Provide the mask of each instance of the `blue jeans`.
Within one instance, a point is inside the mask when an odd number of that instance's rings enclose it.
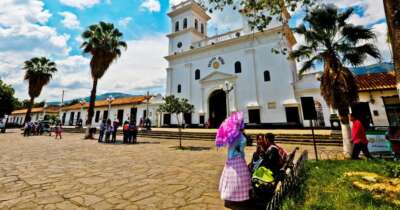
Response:
[[[99,135],[99,137],[98,142],[102,142],[104,135],[104,130],[100,130]]]

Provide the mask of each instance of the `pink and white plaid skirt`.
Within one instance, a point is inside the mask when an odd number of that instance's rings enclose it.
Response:
[[[229,201],[244,201],[249,200],[249,192],[251,188],[251,182],[250,173],[246,163],[245,159],[239,156],[231,159],[228,159],[225,165],[220,179],[219,190],[221,195],[221,199]]]

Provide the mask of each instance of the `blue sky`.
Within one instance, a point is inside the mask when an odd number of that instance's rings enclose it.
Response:
[[[38,100],[45,100],[52,101],[60,99],[62,90],[66,91],[65,98],[70,99],[89,95],[92,83],[90,78],[89,57],[82,55],[79,47],[82,41],[79,36],[87,26],[102,21],[111,22],[122,31],[128,44],[128,50],[124,52],[121,58],[111,66],[109,70],[101,80],[98,87],[98,93],[113,92],[121,92],[133,94],[140,94],[149,90],[154,93],[164,93],[165,87],[165,69],[168,65],[164,58],[168,50],[168,41],[165,35],[169,33],[170,27],[169,19],[166,14],[172,4],[177,4],[183,0],[0,0],[0,78],[14,87],[16,91],[16,96],[22,99],[27,98],[27,84],[23,80],[23,72],[21,68],[24,61],[35,56],[47,56],[56,62],[59,70],[48,86],[46,86]],[[378,37],[377,43],[387,60],[390,56],[389,51],[385,42],[386,26],[383,8],[381,1],[375,0],[320,0],[324,2],[333,3],[342,8],[351,7],[356,8],[356,14],[350,20],[355,24],[360,24],[373,28]],[[238,13],[229,8],[224,11],[210,14],[212,18],[209,23],[209,29],[210,35],[236,29],[241,27],[242,22]],[[300,10],[294,13],[290,25],[294,26],[300,23],[305,13]],[[302,43],[301,37],[297,40]]]

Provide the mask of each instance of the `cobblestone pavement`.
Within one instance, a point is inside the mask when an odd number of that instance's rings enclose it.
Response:
[[[212,142],[202,141],[183,141],[184,146],[192,146],[192,148],[183,151],[174,149],[178,142],[173,140],[139,139],[139,144],[131,145],[113,144],[100,144],[92,140],[82,140],[82,134],[64,134],[63,140],[56,140],[52,137],[44,136],[39,136],[24,138],[14,129],[5,134],[0,134],[0,209],[146,209],[224,209],[223,204],[219,197],[218,188],[219,177],[224,164],[226,151],[222,150],[217,151]],[[248,161],[255,147],[246,148]],[[293,148],[292,144],[287,149]]]

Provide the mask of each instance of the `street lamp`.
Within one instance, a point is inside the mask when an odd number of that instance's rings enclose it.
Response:
[[[48,105],[46,104],[48,103],[44,103],[43,110],[43,120],[45,120],[46,113],[46,109]]]
[[[82,98],[79,102],[81,106],[81,113],[80,117],[82,120],[83,123],[83,113],[84,115],[83,106],[85,105],[86,101],[83,99]],[[80,120],[79,118],[78,120]]]
[[[221,89],[225,92],[226,96],[227,110],[227,118],[230,114],[230,109],[229,98],[229,94],[234,88],[233,84],[231,82],[227,81],[225,81],[224,84],[224,86],[220,85],[222,86]]]
[[[144,98],[145,98],[146,102],[146,117],[145,118],[149,118],[149,101],[151,98],[150,93],[149,95],[149,91],[147,91],[147,92]],[[147,119],[143,119],[145,120]]]
[[[106,100],[107,100],[108,104],[108,116],[111,116],[111,112],[110,114],[111,108],[111,104],[114,99],[115,98],[111,95],[109,96],[108,96]]]

